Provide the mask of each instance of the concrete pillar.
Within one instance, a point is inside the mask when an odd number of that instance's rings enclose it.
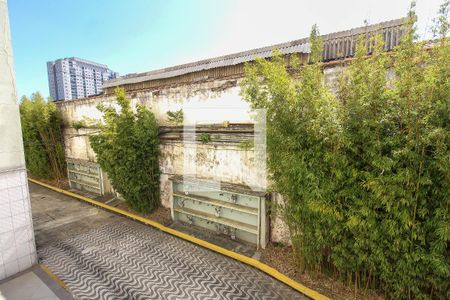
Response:
[[[15,274],[30,267],[36,263],[36,254],[31,215],[31,211],[24,157],[19,108],[17,102],[14,67],[9,25],[7,0],[0,0],[0,280]]]

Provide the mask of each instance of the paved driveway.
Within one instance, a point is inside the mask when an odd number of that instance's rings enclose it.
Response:
[[[80,299],[308,299],[296,291],[258,270],[234,260],[172,236],[150,227],[93,207],[89,205],[34,184],[30,183],[30,190],[39,259],[66,284],[75,298]]]

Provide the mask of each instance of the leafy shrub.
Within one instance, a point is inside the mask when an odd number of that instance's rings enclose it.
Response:
[[[27,168],[31,175],[39,178],[61,180],[66,177],[64,151],[64,147],[61,129],[61,118],[53,102],[44,100],[40,94],[36,92],[29,98],[23,95],[20,105],[21,122],[23,135],[25,158]]]
[[[116,98],[120,108],[120,112],[112,107],[99,105],[98,109],[103,112],[104,124],[99,124],[99,133],[89,137],[92,148],[97,156],[97,162],[108,175],[116,191],[123,196],[133,209],[145,213],[150,212],[160,205],[159,194],[160,190],[159,181],[159,150],[158,127],[154,114],[143,106],[137,106],[135,113],[133,111],[123,89],[116,89]]]
[[[322,53],[321,42],[314,27],[311,37],[311,64],[301,67],[294,61],[288,70],[281,55],[277,55],[270,61],[260,59],[246,67],[246,77],[242,84],[242,95],[255,108],[267,108],[267,137],[268,163],[275,189],[284,195],[285,200],[283,214],[289,226],[296,256],[302,270],[332,274],[359,288],[375,288],[381,290],[391,299],[432,298],[449,299],[449,260],[450,219],[448,208],[448,197],[450,193],[450,51],[446,30],[441,30],[441,40],[429,51],[423,51],[424,44],[415,42],[412,28],[399,47],[389,56],[382,52],[383,47],[380,37],[372,41],[376,46],[371,56],[366,58],[366,41],[360,40],[355,59],[341,76],[338,92],[333,95],[325,85],[319,59]],[[441,28],[449,28],[445,18],[441,18]]]

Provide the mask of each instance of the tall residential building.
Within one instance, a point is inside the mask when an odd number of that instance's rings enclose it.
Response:
[[[63,100],[69,100],[88,97],[88,96],[95,95],[102,93],[103,87],[103,82],[107,80],[117,78],[119,74],[109,69],[107,65],[100,64],[86,60],[74,57],[70,58],[65,58],[47,62],[47,66],[49,86],[50,95],[54,101]]]

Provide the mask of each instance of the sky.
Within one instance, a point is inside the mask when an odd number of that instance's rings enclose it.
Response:
[[[322,35],[365,25],[364,20],[372,24],[405,16],[411,1],[407,0],[290,0],[145,0],[8,0],[9,14],[15,65],[18,97],[38,91],[46,97],[49,95],[46,62],[61,58],[74,56],[105,64],[122,75],[153,70],[213,57],[308,37],[312,24],[317,24]],[[416,10],[418,17],[418,33],[423,38],[430,38],[429,26],[443,0],[418,0]]]

